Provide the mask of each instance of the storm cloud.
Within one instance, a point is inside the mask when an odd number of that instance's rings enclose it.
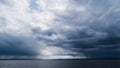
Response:
[[[119,52],[120,54],[120,18],[120,4],[119,6],[120,1],[118,0],[89,0],[19,0],[21,1],[15,0],[0,0],[0,57],[3,58],[8,58],[12,56],[14,58],[18,58],[16,57],[22,58],[29,57],[33,58],[46,59],[68,59],[73,58],[71,59],[82,58],[118,58],[120,57]]]

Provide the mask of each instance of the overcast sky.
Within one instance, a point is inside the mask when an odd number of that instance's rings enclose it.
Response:
[[[67,59],[88,58],[120,58],[120,0],[0,0],[0,59],[10,58],[12,59],[16,58],[20,58],[45,59]]]

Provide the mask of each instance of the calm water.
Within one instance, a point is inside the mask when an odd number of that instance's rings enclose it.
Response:
[[[120,60],[0,60],[0,68],[120,68]]]

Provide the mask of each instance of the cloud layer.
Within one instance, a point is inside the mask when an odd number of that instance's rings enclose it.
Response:
[[[0,57],[3,58],[29,58],[50,59],[60,59],[81,58],[119,58],[120,48],[120,18],[119,20],[120,14],[120,9],[119,5],[120,1],[118,0],[89,0],[36,0],[19,0],[21,1],[15,0],[0,0]]]

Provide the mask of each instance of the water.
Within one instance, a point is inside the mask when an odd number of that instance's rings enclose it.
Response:
[[[0,60],[0,68],[120,68],[120,60]]]

